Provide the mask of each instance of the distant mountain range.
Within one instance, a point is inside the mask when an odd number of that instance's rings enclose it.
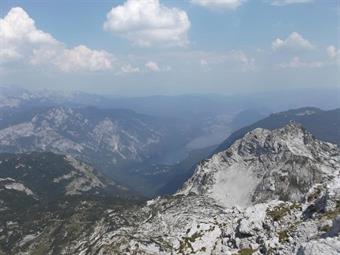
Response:
[[[91,106],[100,109],[128,109],[138,113],[159,118],[171,125],[175,122],[180,124],[179,128],[188,128],[193,137],[191,141],[180,150],[177,149],[171,154],[179,156],[172,156],[174,162],[181,158],[185,157],[186,153],[192,149],[199,149],[218,144],[227,133],[253,122],[267,115],[270,111],[264,107],[252,107],[251,116],[243,113],[248,113],[248,106],[243,104],[243,100],[235,99],[231,97],[212,95],[199,95],[165,96],[133,97],[129,98],[97,95],[80,92],[65,92],[45,90],[35,91],[31,91],[23,89],[0,87],[0,112],[15,112],[26,111],[31,109],[62,106],[72,108],[82,108]],[[169,158],[168,154],[165,158]]]
[[[50,151],[55,153],[71,155],[76,158],[90,163],[107,174],[122,181],[131,180],[128,171],[133,172],[137,165],[142,163],[146,165],[156,161],[168,152],[185,145],[194,134],[189,134],[186,127],[182,128],[176,122],[168,123],[159,118],[138,114],[130,110],[104,110],[91,107],[83,108],[55,107],[49,107],[17,112],[5,112],[0,115],[0,152],[6,152],[17,153],[35,151]]]
[[[339,96],[339,90],[326,88],[318,89],[304,88],[292,90],[282,90],[278,93],[272,92],[263,92],[259,93],[234,95],[206,94],[205,95],[197,94],[166,96],[161,95],[132,97],[125,97],[91,94],[78,91],[74,92],[69,92],[53,90],[30,90],[12,87],[0,87],[0,109],[5,108],[36,107],[61,105],[72,107],[79,107],[92,106],[104,109],[111,108],[117,108],[130,109],[139,113],[157,116],[181,118],[187,118],[191,116],[200,117],[205,119],[208,116],[215,116],[232,112],[236,113],[245,110],[255,111],[261,109],[262,113],[278,112],[288,109],[305,107],[306,105],[315,106],[325,109],[331,109],[340,107]]]

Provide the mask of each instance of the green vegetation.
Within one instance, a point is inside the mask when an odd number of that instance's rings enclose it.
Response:
[[[237,254],[238,255],[251,255],[257,250],[254,250],[250,248],[246,248],[239,250]]]
[[[289,238],[289,233],[287,229],[286,230],[280,231],[278,234],[279,238],[279,242],[282,243],[287,242]]]
[[[197,232],[195,233],[190,237],[188,237],[188,240],[191,242],[195,242],[196,239],[202,237],[203,235],[201,233]]]
[[[188,248],[192,250],[193,252],[193,248],[191,244],[187,238],[182,238],[184,239],[180,241],[180,245],[178,249],[178,253],[181,254],[186,254],[185,250]]]
[[[267,215],[269,215],[273,220],[274,221],[279,221],[290,212],[290,208],[284,205],[278,205],[271,210],[267,210]]]
[[[192,236],[188,237],[183,237],[181,241],[180,242],[180,247],[178,249],[178,253],[182,254],[186,254],[185,250],[189,248],[192,252],[194,251],[192,245],[190,244],[196,241],[196,239],[197,239],[203,236],[203,234],[199,232],[195,232]],[[190,231],[190,229],[188,229],[187,233],[191,232]],[[202,247],[202,249],[207,249],[204,247]]]
[[[320,230],[324,232],[329,232],[331,230],[331,226],[329,225],[325,225],[321,227]]]
[[[290,210],[299,209],[301,206],[297,203],[293,203],[292,205],[288,206],[284,204],[281,204],[277,206],[270,210],[269,208],[267,211],[267,215],[269,215],[273,220],[274,221],[279,221],[285,216],[289,213],[292,211]]]

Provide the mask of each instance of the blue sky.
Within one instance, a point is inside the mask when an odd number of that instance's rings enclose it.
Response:
[[[228,94],[299,88],[339,87],[339,57],[340,8],[338,0],[140,0],[118,1],[12,1],[2,0],[0,4],[0,85],[34,88],[77,90],[128,96],[160,94],[211,93]]]

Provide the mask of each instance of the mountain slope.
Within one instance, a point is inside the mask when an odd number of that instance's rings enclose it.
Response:
[[[33,153],[15,154],[0,154],[0,185],[2,184],[1,192],[6,191],[6,192],[13,191],[20,192],[38,201],[52,201],[66,196],[87,195],[104,196],[112,192],[117,196],[123,193],[126,188],[108,180],[97,171],[90,166],[75,159],[69,156],[59,155],[47,152],[31,152]]]
[[[83,233],[97,218],[99,219],[104,211],[110,208],[117,208],[118,212],[122,206],[126,207],[139,203],[137,198],[125,188],[117,184],[109,181],[92,167],[69,156],[58,155],[51,153],[43,153],[34,152],[22,154],[0,154],[0,254],[18,254],[13,247],[23,245],[41,234],[47,226],[52,229],[58,226],[60,227],[67,223],[64,236],[65,240],[70,240],[78,235],[78,231]],[[58,234],[49,233],[55,238]]]
[[[16,151],[49,150],[64,154],[89,153],[89,151],[101,150],[104,155],[111,152],[113,161],[122,161],[127,158],[138,160],[142,158],[142,152],[147,151],[148,147],[158,143],[160,138],[160,134],[147,125],[153,120],[145,116],[139,115],[127,110],[121,110],[103,111],[92,108],[80,109],[74,109],[62,107],[53,107],[21,113],[3,117],[1,123],[1,129],[0,133],[1,141],[0,145],[2,150],[12,152]]]
[[[127,208],[122,211],[108,210],[101,215],[101,219],[90,225],[88,230],[82,233],[70,242],[60,242],[70,223],[66,223],[58,229],[56,236],[50,234],[52,227],[48,224],[43,232],[22,246],[16,245],[13,250],[34,254],[38,247],[44,247],[45,253],[98,254],[252,254],[297,254],[312,255],[315,250],[321,254],[339,254],[340,250],[339,226],[340,202],[340,150],[334,145],[317,140],[297,124],[290,124],[282,129],[272,130],[257,129],[245,135],[242,139],[237,141],[228,149],[202,163],[191,178],[177,194],[171,196],[148,201],[145,206],[138,208]],[[251,185],[240,185],[232,187],[227,185],[244,176],[248,182],[247,175],[254,176],[256,182]],[[124,224],[115,224],[121,216],[125,219]],[[231,200],[230,193],[240,200]],[[233,193],[236,187],[240,195]],[[235,171],[235,166],[242,166]]]
[[[186,127],[178,127],[176,122],[171,123],[165,122],[161,119],[139,114],[129,110],[105,110],[89,107],[85,108],[49,107],[17,112],[5,112],[0,115],[0,152],[8,152],[12,153],[36,151],[51,151],[55,153],[70,155],[80,160],[87,162],[123,183],[128,183],[135,187],[142,178],[148,186],[147,180],[140,176],[135,178],[133,173],[136,168],[152,163],[168,152],[185,144],[190,137],[186,135]]]

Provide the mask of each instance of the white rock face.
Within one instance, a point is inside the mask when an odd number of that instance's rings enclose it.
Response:
[[[6,184],[4,187],[5,189],[12,190],[20,191],[26,193],[28,195],[33,195],[33,193],[30,189],[25,187],[23,184],[19,183],[9,183],[11,184]]]
[[[249,235],[253,235],[257,232],[262,230],[263,228],[263,224],[265,220],[267,208],[269,206],[266,204],[256,204],[256,205],[249,207],[244,211],[244,215],[240,222],[238,231],[242,234]]]
[[[142,117],[135,116],[134,113],[123,113],[122,116],[116,116],[115,111],[107,113],[98,110],[101,115],[85,109],[74,109],[66,107],[53,107],[44,109],[35,113],[18,123],[9,124],[0,130],[0,152],[13,152],[18,153],[36,151],[49,151],[60,154],[71,155],[76,158],[90,163],[101,169],[111,169],[113,165],[121,163],[141,162],[145,158],[150,157],[156,150],[160,148],[164,134],[160,130],[161,128],[156,125],[158,129]]]
[[[29,196],[34,196],[34,194],[31,190],[21,183],[15,181],[14,179],[10,178],[0,178],[0,190],[12,190],[22,192]]]
[[[336,238],[329,238],[317,240],[313,240],[303,245],[299,250],[297,254],[298,255],[318,255],[322,254],[327,255],[339,255],[340,253],[340,237]]]
[[[311,135],[296,124],[291,123],[284,128],[272,131],[261,129],[256,129],[249,133],[243,138],[237,141],[227,150],[217,154],[196,168],[195,173],[184,185],[178,194],[187,194],[192,193],[209,196],[217,201],[222,205],[228,207],[237,206],[246,207],[256,202],[263,202],[274,199],[286,199],[298,201],[302,198],[303,194],[309,190],[313,184],[331,178],[340,167],[340,156],[335,145],[314,140]]]
[[[78,161],[73,158],[69,156],[68,155],[67,159],[74,168],[75,170],[72,172],[68,174],[61,177],[57,178],[58,181],[63,179],[67,179],[71,180],[67,185],[65,189],[66,189],[66,195],[75,195],[97,188],[105,188],[106,186],[94,173],[94,169],[91,167]]]

